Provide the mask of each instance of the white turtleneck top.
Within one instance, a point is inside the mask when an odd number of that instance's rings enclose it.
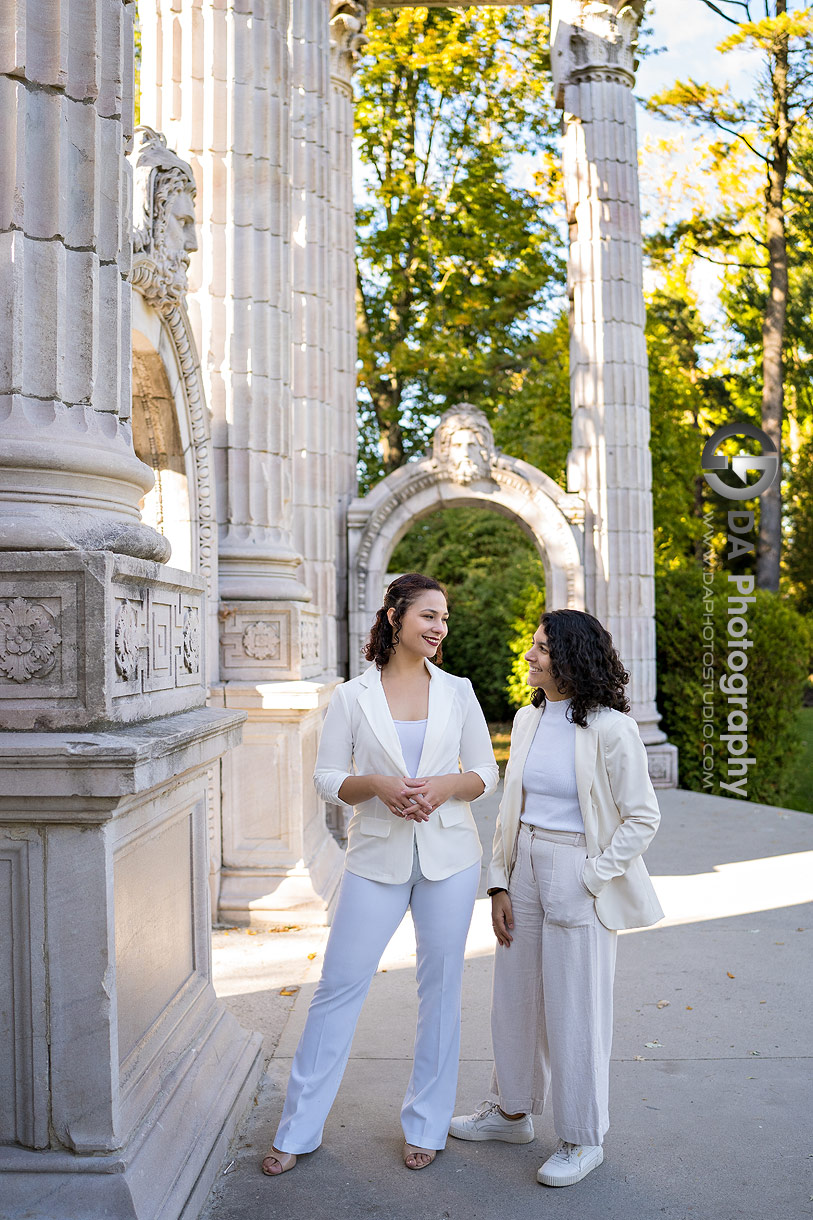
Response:
[[[575,770],[575,736],[578,728],[567,715],[571,705],[571,700],[546,701],[523,771],[524,806],[520,821],[543,829],[584,833],[584,825],[578,798]]]

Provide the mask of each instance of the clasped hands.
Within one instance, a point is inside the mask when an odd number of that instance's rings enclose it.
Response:
[[[375,794],[395,816],[418,822],[425,822],[436,808],[454,795],[459,775],[450,774],[422,778],[398,777],[382,775],[376,776],[374,786]]]

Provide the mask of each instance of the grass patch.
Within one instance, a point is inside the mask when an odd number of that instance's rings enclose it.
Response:
[[[500,777],[504,776],[506,766],[509,757],[511,726],[511,722],[489,722],[488,726],[495,757],[499,767]]]

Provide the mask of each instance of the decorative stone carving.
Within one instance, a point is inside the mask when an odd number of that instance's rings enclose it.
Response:
[[[196,188],[193,172],[189,164],[168,148],[165,135],[143,125],[135,131],[140,142],[134,157],[135,214],[134,218],[132,284],[153,305],[182,302],[188,289],[187,276],[190,254],[198,248],[195,232],[194,203]]]
[[[185,669],[190,674],[199,672],[200,666],[201,644],[200,613],[197,607],[188,607],[184,615],[182,630],[182,662]]]
[[[584,80],[613,81],[631,88],[634,83],[638,30],[644,7],[643,0],[553,0],[551,15],[551,65],[557,106],[564,107],[564,87]]]
[[[139,618],[136,608],[128,601],[124,601],[120,605],[116,615],[114,627],[114,643],[116,672],[123,681],[130,682],[137,677],[139,670],[139,651],[141,643],[139,625]]]
[[[47,676],[54,668],[61,639],[53,618],[42,605],[21,597],[17,597],[0,606],[0,673],[15,682],[22,683],[35,677],[40,678]]]
[[[320,652],[320,635],[319,620],[314,616],[307,616],[303,615],[301,620],[300,635],[301,657],[304,664],[309,665],[318,664]]]
[[[341,65],[348,80],[363,48],[369,40],[364,32],[370,0],[332,0],[330,12],[330,38],[331,60],[334,70]]]
[[[433,459],[454,482],[465,485],[491,476],[492,467],[498,458],[492,430],[485,414],[470,404],[461,403],[444,413],[433,436]]]
[[[254,621],[248,624],[242,634],[242,645],[247,656],[260,660],[278,659],[280,655],[281,640],[279,622]]]
[[[613,79],[632,86],[637,62],[635,57],[639,24],[644,6],[640,1],[636,3],[594,3],[582,6],[581,23],[573,28],[571,45],[573,60],[571,74],[573,79]]]

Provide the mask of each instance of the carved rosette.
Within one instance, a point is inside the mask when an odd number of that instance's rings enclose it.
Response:
[[[494,442],[492,429],[484,413],[469,403],[461,403],[444,413],[433,436],[432,457],[438,469],[453,482],[463,485],[492,477],[492,471],[498,455]]]
[[[341,77],[348,83],[363,48],[369,40],[364,30],[371,0],[332,0],[330,11],[330,50],[332,75]]]
[[[0,673],[12,681],[21,683],[50,674],[56,664],[58,648],[62,642],[53,617],[44,606],[22,597],[17,597],[0,606]]]
[[[242,646],[246,655],[257,660],[275,660],[280,657],[281,637],[279,622],[265,622],[260,620],[249,623],[242,632]]]

